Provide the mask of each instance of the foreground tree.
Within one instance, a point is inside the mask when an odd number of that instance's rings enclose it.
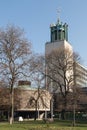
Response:
[[[39,55],[35,55],[33,58],[32,62],[31,63],[31,68],[30,66],[32,74],[32,79],[33,81],[36,86],[36,90],[34,94],[35,95],[37,95],[35,97],[31,97],[30,103],[31,101],[31,104],[34,100],[34,105],[36,113],[35,111],[35,121],[38,116],[39,119],[39,110],[42,105],[42,108],[45,108],[45,118],[47,118],[47,109],[51,108],[49,106],[50,103],[49,102],[51,98],[49,94],[50,93],[46,91],[45,88],[45,77],[44,68],[45,70],[43,62],[43,57]],[[45,99],[47,96],[48,100],[48,101]]]
[[[69,102],[68,95],[69,93],[73,91],[72,89],[74,85],[74,78],[75,80],[76,76],[80,76],[78,74],[74,73],[75,69],[74,65],[76,61],[77,62],[78,62],[80,58],[78,54],[74,53],[69,49],[68,48],[64,50],[62,49],[58,50],[54,50],[54,51],[47,55],[46,56],[46,67],[47,71],[46,69],[47,83],[46,82],[48,90],[50,87],[50,91],[54,93],[57,92],[55,93],[60,93],[62,97],[63,98],[61,104],[62,102],[63,107],[62,108],[62,116],[63,114],[62,118],[64,119],[65,118],[64,115],[66,114],[64,114],[68,106],[68,100]]]
[[[27,66],[29,63],[31,59],[31,45],[25,37],[24,35],[24,31],[18,27],[12,26],[7,26],[6,29],[1,29],[0,32],[0,80],[5,82],[3,83],[7,84],[5,85],[10,88],[10,92],[11,108],[11,116],[10,121],[11,125],[14,119],[14,87],[19,79],[25,74]]]
[[[79,76],[78,74],[74,73],[75,71],[75,63],[80,61],[80,58],[78,54],[77,53],[73,53],[69,48],[64,49],[66,50],[61,49],[57,50],[56,49],[51,52],[51,53],[46,55],[45,58],[41,56],[38,57],[38,61],[37,59],[35,63],[34,62],[35,68],[37,65],[39,69],[38,70],[40,73],[46,77],[45,84],[46,89],[50,91],[50,93],[54,94],[55,93],[60,94],[62,97],[62,116],[63,114],[62,118],[66,118],[63,116],[66,114],[64,114],[68,106],[68,103],[69,99],[68,99],[70,91],[71,92],[73,92],[73,86],[76,85],[74,81],[74,79],[78,76]],[[52,97],[54,97],[53,95]]]

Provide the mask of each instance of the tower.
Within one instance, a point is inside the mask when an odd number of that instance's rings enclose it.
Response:
[[[77,59],[75,59],[75,56],[73,52],[73,48],[72,47],[68,41],[68,26],[66,23],[64,24],[58,19],[57,23],[55,24],[51,24],[50,27],[50,41],[45,44],[45,57],[46,75],[46,89],[55,96],[56,95],[59,97],[57,98],[58,100],[61,95],[60,110],[62,107],[62,112],[63,110],[66,111],[68,107],[69,110],[69,106],[68,101],[72,102],[71,101],[71,99],[67,97],[69,93],[76,94],[76,88],[80,87],[83,88],[84,86],[84,91],[87,84],[87,69],[82,66],[79,64]],[[58,107],[59,108],[59,104],[57,104],[57,100],[56,99],[56,103],[58,106],[56,106],[56,111]],[[59,103],[59,100],[58,101]]]
[[[67,50],[69,50],[72,56],[73,51],[72,47],[68,41],[68,25],[66,23],[64,24],[58,19],[57,23],[55,24],[51,24],[50,27],[50,41],[45,44],[45,50],[46,60],[48,55],[52,55],[52,53],[56,52],[57,50],[57,52],[61,50],[63,54],[64,55],[66,55],[65,52]],[[56,85],[53,80],[51,76],[51,81],[50,78],[47,77],[46,80],[46,88],[48,88],[47,85],[48,87],[48,82],[50,82],[50,90],[48,90],[52,92],[53,91],[53,87],[57,86]],[[73,74],[72,73],[73,67],[72,70],[68,71],[67,70],[65,75]],[[48,72],[49,74],[49,69],[47,64],[46,67],[46,72],[49,76]],[[56,74],[53,74],[53,77],[57,78],[56,79],[60,77],[60,75],[54,76]],[[62,82],[64,82],[64,79],[59,80],[61,79],[59,79],[58,83],[59,81],[62,85]],[[65,64],[64,62],[65,62],[64,60],[65,56],[63,58],[63,59],[62,63]],[[64,77],[62,70],[60,72]],[[54,60],[51,62],[55,62],[57,60]],[[71,60],[72,63],[72,58],[68,59]],[[50,75],[52,75],[52,72],[50,72]],[[53,69],[52,67],[51,69]],[[67,77],[68,79],[68,76]]]
[[[50,42],[47,42],[45,45],[45,54],[48,54],[55,49],[63,48],[61,49],[63,49],[67,47],[72,50],[72,47],[68,41],[68,25],[69,24],[65,23],[64,24],[58,19],[56,24],[51,24],[50,27]]]
[[[50,41],[45,44],[45,54],[46,56],[52,54],[54,50],[55,51],[58,51],[63,50],[63,54],[65,55],[65,50],[67,49],[71,52],[72,56],[72,58],[71,59],[67,59],[72,62],[73,65],[74,60],[73,62],[73,49],[71,45],[68,41],[68,25],[67,23],[63,24],[58,18],[58,20],[56,24],[51,24],[50,27]],[[75,80],[76,84],[76,86],[85,87],[87,87],[87,69],[80,64],[79,65],[78,61],[75,61],[76,63],[75,68],[74,65],[70,71],[68,70],[66,73],[67,76],[65,77],[67,78],[68,75],[70,77],[72,74],[74,77],[74,72],[77,73],[74,80]],[[46,86],[47,88],[47,83],[49,78],[47,76],[46,81]],[[50,81],[51,85],[49,86],[53,87],[53,85],[54,85],[52,81]],[[49,68],[46,68],[46,73],[48,73],[47,70]],[[73,68],[74,66],[74,70]],[[80,69],[80,73],[79,71]]]

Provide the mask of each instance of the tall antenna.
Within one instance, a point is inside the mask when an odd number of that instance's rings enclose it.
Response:
[[[57,11],[58,17],[58,23],[60,20],[60,15],[61,9],[59,7]]]

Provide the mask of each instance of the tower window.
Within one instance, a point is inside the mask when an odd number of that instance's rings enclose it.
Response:
[[[58,37],[60,41],[61,39],[61,30],[59,30]]]
[[[55,30],[55,40],[57,40],[57,30]]]

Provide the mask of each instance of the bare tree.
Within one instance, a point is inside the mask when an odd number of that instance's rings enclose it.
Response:
[[[73,92],[74,80],[77,77],[75,76],[79,76],[78,74],[74,73],[75,69],[74,64],[75,66],[75,62],[79,62],[80,60],[80,58],[78,54],[73,52],[69,49],[62,50],[64,49],[56,50],[55,48],[55,50],[51,52],[52,53],[46,55],[44,59],[44,56],[37,56],[37,58],[34,63],[34,67],[32,68],[38,68],[39,74],[40,72],[42,76],[43,74],[46,79],[45,82],[45,88],[50,91],[51,95],[52,94],[56,93],[61,95],[62,99],[62,103],[61,101],[62,106],[61,109],[62,107],[63,119],[65,114],[65,112],[67,108],[68,101],[69,101],[68,99],[70,92]],[[53,95],[52,97],[54,97]],[[53,99],[52,100],[53,102]]]
[[[12,124],[14,116],[14,101],[13,97],[14,87],[17,82],[18,81],[20,77],[22,77],[26,70],[27,66],[28,65],[31,58],[31,45],[25,37],[24,35],[24,31],[18,27],[12,26],[8,26],[4,29],[1,29],[0,32],[0,79],[2,82],[3,80],[5,84],[6,82],[6,86],[10,88],[10,92],[11,106],[11,118],[10,123]]]
[[[71,50],[67,49],[63,50],[64,49],[56,50],[55,50],[53,51],[49,54],[45,56],[45,59],[43,56],[39,56],[37,61],[38,61],[37,63],[39,67],[39,72],[46,77],[45,84],[47,86],[45,86],[47,90],[49,90],[52,95],[53,95],[52,98],[55,98],[55,94],[53,93],[56,93],[61,96],[62,100],[61,99],[62,118],[64,118],[66,109],[70,110],[68,108],[69,105],[68,105],[71,101],[71,100],[69,101],[70,94],[71,95],[73,95],[69,93],[72,92],[73,92],[73,86],[77,87],[76,86],[75,82],[75,78],[79,76],[79,74],[73,72],[75,72],[75,63],[80,61],[80,58],[78,54],[71,51]],[[51,107],[52,114],[53,112],[53,108],[55,107],[51,105],[52,109]],[[55,99],[51,99],[52,101]],[[52,103],[53,105],[55,104],[53,103]]]
[[[32,62],[31,63],[31,68],[30,66],[32,74],[32,79],[34,83],[36,86],[35,94],[37,96],[33,98],[31,98],[33,102],[34,100],[35,106],[35,110],[36,112],[35,117],[35,121],[38,113],[38,119],[39,117],[39,113],[40,103],[40,101],[45,109],[45,118],[47,116],[46,113],[46,109],[48,109],[49,108],[47,102],[44,98],[46,98],[46,95],[48,98],[48,94],[46,90],[45,89],[45,75],[44,70],[45,68],[44,67],[43,56],[39,55],[35,55],[33,58]],[[50,97],[47,99],[50,100]]]
[[[78,54],[72,52],[71,50],[67,49],[64,50],[62,49],[58,50],[55,50],[49,54],[47,55],[46,56],[46,78],[47,76],[46,82],[48,83],[46,83],[48,90],[49,90],[54,93],[59,93],[61,94],[63,99],[61,103],[64,103],[62,104],[63,106],[62,113],[64,113],[65,113],[67,106],[68,100],[67,100],[68,98],[67,97],[70,92],[71,90],[72,92],[72,88],[74,83],[74,79],[76,76],[74,73],[74,62],[78,62],[79,60],[79,55],[76,55]],[[63,114],[63,118],[64,118],[64,114]]]

